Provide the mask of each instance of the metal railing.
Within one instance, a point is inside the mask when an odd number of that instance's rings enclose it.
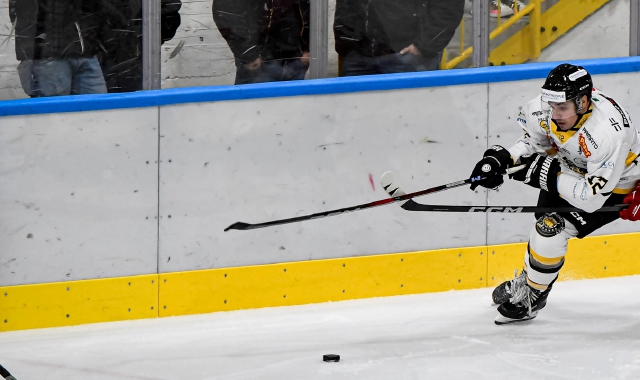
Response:
[[[475,1],[473,11],[474,46],[470,46],[465,49],[464,42],[464,20],[462,20],[460,27],[460,54],[449,61],[443,58],[442,69],[450,69],[454,68],[473,55],[474,51],[479,52],[479,56],[485,58],[474,59],[473,67],[486,66],[488,61],[489,49],[488,41],[493,40],[525,17],[529,15],[529,24],[533,30],[540,30],[541,24],[541,2],[545,0],[531,0],[530,4],[526,6],[522,9],[518,9],[517,0],[514,9],[514,15],[504,22],[501,19],[501,7],[498,7],[497,27],[489,33],[488,40],[484,41],[481,36],[485,36],[488,29],[488,19],[489,15],[487,3],[482,1]],[[541,46],[540,37],[538,33],[531,33],[530,45],[531,44],[532,58],[536,58],[540,56]],[[474,38],[477,36],[481,38]]]

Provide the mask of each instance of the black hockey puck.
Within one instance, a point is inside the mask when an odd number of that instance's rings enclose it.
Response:
[[[323,361],[326,362],[339,362],[340,360],[340,355],[332,354],[327,354],[323,355]]]

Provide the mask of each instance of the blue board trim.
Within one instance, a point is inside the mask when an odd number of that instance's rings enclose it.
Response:
[[[136,93],[90,95],[0,101],[0,116],[5,116],[118,109],[149,107],[176,104],[309,95],[324,95],[357,92],[394,90],[526,80],[546,77],[549,71],[561,62],[547,62],[506,66],[383,75],[335,78],[289,82],[242,85],[195,87],[136,92]],[[585,67],[592,75],[635,72],[640,71],[640,57],[614,58],[566,61]]]

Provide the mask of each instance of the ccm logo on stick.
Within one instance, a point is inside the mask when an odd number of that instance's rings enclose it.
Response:
[[[510,207],[471,207],[468,212],[492,212],[513,213],[518,213],[522,211],[524,209],[521,207],[512,208]]]

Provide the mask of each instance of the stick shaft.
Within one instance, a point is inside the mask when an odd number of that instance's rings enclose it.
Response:
[[[479,176],[446,184],[415,192],[359,205],[307,215],[290,218],[271,221],[262,223],[252,224],[241,222],[237,222],[224,229],[225,232],[232,229],[241,230],[248,230],[292,223],[321,218],[352,212],[407,200],[412,198],[435,193],[469,184],[488,178]],[[523,168],[526,165],[519,166],[507,169],[507,174],[510,174]]]
[[[440,205],[430,205],[418,203],[411,199],[400,206],[404,209],[410,211],[437,212],[473,212],[496,213],[549,213],[554,212],[558,213],[563,212],[584,212],[583,210],[573,207],[549,207],[527,206],[462,206]],[[594,212],[616,212],[629,206],[625,204],[616,204],[618,205],[604,206]]]
[[[483,180],[479,177],[454,182],[399,196],[380,200],[364,204],[307,215],[255,224],[237,222],[227,227],[224,232],[232,229],[241,230],[248,230],[298,222],[327,217],[361,210],[376,207],[407,200],[416,197],[434,193],[466,185],[476,181]]]

